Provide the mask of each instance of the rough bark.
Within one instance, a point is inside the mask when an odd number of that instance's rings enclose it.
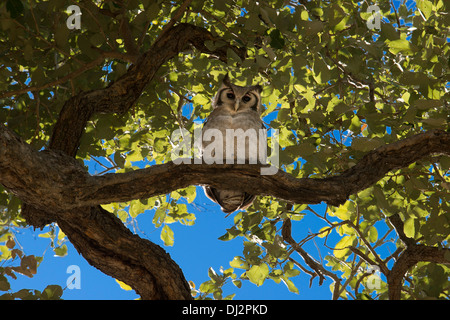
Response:
[[[261,165],[181,164],[177,165],[172,162],[124,173],[111,173],[100,176],[91,176],[72,158],[60,152],[48,151],[36,152],[0,123],[0,144],[6,146],[0,150],[0,181],[21,199],[34,207],[57,214],[58,211],[145,198],[167,193],[191,185],[209,185],[219,188],[232,188],[258,195],[269,195],[295,203],[319,203],[323,201],[334,206],[344,203],[350,196],[372,185],[385,176],[387,172],[404,167],[428,155],[439,154],[450,154],[450,133],[439,130],[435,130],[412,136],[392,144],[380,147],[364,156],[356,165],[340,174],[322,179],[314,178],[295,178],[280,169],[275,175],[260,175]]]
[[[105,273],[130,285],[142,299],[160,300],[175,299],[192,299],[189,286],[185,279],[182,271],[166,251],[159,246],[134,234],[128,229],[123,224],[119,219],[99,206],[74,209],[67,211],[57,217],[57,223],[66,234],[71,242],[89,263]]]

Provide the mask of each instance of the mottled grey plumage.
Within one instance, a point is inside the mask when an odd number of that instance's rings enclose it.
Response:
[[[222,82],[221,86],[213,100],[212,106],[214,108],[203,127],[202,136],[203,134],[202,150],[206,152],[207,146],[216,140],[205,141],[205,132],[209,129],[217,129],[222,133],[223,139],[223,159],[230,161],[231,158],[234,163],[256,163],[257,158],[257,152],[266,145],[265,129],[262,121],[260,117],[262,107],[260,94],[262,90],[260,85],[243,87],[232,84],[226,74]],[[239,209],[245,209],[251,205],[256,196],[247,193],[234,190],[223,190],[204,186],[205,193],[211,200],[219,204],[224,212],[228,215]],[[226,129],[241,129],[250,133],[253,131],[258,135],[260,129],[264,129],[264,135],[259,135],[255,138],[242,138],[240,147],[242,150],[242,141],[245,141],[245,155],[239,153],[238,140],[243,137],[239,136],[226,140]],[[229,150],[233,150],[232,154],[228,154],[226,149],[231,140],[234,144],[234,148]],[[203,157],[205,160],[205,153]]]

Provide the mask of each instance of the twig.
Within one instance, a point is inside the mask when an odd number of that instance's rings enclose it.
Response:
[[[114,42],[110,42],[108,37],[106,35],[100,23],[96,17],[95,14],[93,14],[89,8],[81,3],[78,5],[82,6],[83,9],[86,10],[97,25],[101,34],[106,41],[106,42],[112,50],[117,50],[117,48]],[[97,6],[95,5],[94,5],[97,9],[98,10],[99,10]]]
[[[396,9],[394,4],[392,0],[389,2],[391,3],[391,7],[393,8],[395,15],[398,26],[399,29],[401,26],[400,20],[398,14],[397,9]],[[397,31],[400,33],[400,32],[398,29]]]
[[[180,19],[192,1],[193,0],[185,0],[182,4],[175,12],[173,16],[169,22],[165,25],[155,41],[155,43],[159,41],[169,29],[173,27],[176,22]]]
[[[334,274],[325,269],[324,267],[313,258],[303,249],[295,242],[291,235],[291,220],[288,218],[284,220],[282,228],[282,234],[283,240],[290,244],[297,253],[299,253],[309,267],[314,270],[316,276],[319,276],[319,285],[323,285],[322,284],[325,279],[325,276],[327,276],[334,280],[335,286],[340,284],[340,279]],[[310,280],[312,281],[315,276]]]
[[[101,52],[100,56],[90,62],[83,65],[81,67],[74,71],[61,78],[40,86],[35,86],[25,87],[17,90],[0,93],[0,99],[3,98],[15,96],[28,92],[33,91],[40,91],[47,88],[59,85],[63,83],[80,75],[86,71],[92,69],[105,60],[105,58],[114,58],[125,57],[124,55],[117,52]],[[129,56],[126,57],[130,58]]]
[[[382,272],[386,275],[390,272],[389,271],[387,267],[371,245],[370,244],[365,237],[361,232],[358,227],[356,227],[353,223],[349,221],[349,226],[350,226],[356,231],[359,236],[359,237],[364,243],[364,244],[373,255],[374,256],[377,263],[372,263],[379,266]]]

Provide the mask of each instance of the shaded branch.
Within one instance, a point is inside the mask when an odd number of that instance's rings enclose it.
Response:
[[[192,299],[189,286],[183,275],[182,271],[165,250],[159,246],[134,234],[124,226],[121,220],[99,206],[75,209],[67,211],[57,217],[57,222],[60,228],[64,231],[71,242],[89,263],[103,272],[130,285],[142,299],[162,300],[187,299]]]
[[[172,162],[130,172],[117,174],[108,174],[94,178],[84,191],[80,190],[78,199],[84,203],[98,201],[102,204],[119,201],[127,201],[138,198],[144,198],[170,192],[193,184],[202,185],[210,185],[217,188],[232,188],[258,195],[271,195],[280,199],[296,203],[307,203],[311,204],[323,202],[336,206],[345,202],[351,194],[354,194],[372,185],[385,176],[389,171],[404,167],[432,153],[450,154],[450,134],[443,131],[436,130],[410,137],[392,144],[381,147],[367,154],[354,166],[341,174],[328,178],[319,179],[307,178],[296,179],[289,174],[280,170],[274,175],[260,175],[261,165],[225,165],[187,164],[176,165]]]
[[[391,270],[387,275],[387,278],[389,290],[389,299],[393,300],[397,300],[401,299],[401,295],[403,279],[407,271],[417,263],[421,261],[438,263],[450,265],[450,260],[445,256],[450,256],[450,249],[446,248],[433,247],[417,244],[415,240],[406,236],[403,230],[404,224],[399,215],[396,214],[388,218],[389,220],[396,230],[400,238],[404,243],[406,247],[395,262]]]

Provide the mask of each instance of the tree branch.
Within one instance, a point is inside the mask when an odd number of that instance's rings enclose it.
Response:
[[[367,154],[353,167],[341,174],[329,178],[319,179],[303,178],[297,179],[285,172],[280,170],[274,175],[260,175],[261,165],[228,165],[184,164],[176,165],[172,162],[130,172],[117,174],[108,174],[90,179],[89,184],[79,191],[77,199],[84,204],[101,204],[120,201],[127,201],[138,198],[145,198],[168,192],[194,184],[201,185],[210,185],[217,188],[232,188],[258,195],[271,195],[290,202],[311,204],[325,202],[334,206],[344,203],[350,195],[358,192],[372,185],[385,176],[389,171],[404,167],[430,154],[437,153],[450,154],[450,134],[443,131],[436,130],[413,136],[389,145],[383,146]]]
[[[161,247],[134,234],[124,226],[120,219],[98,206],[75,209],[67,211],[57,217],[57,223],[66,234],[71,242],[89,263],[105,273],[130,285],[142,299],[161,300],[192,299],[189,286],[184,277],[181,269]]]
[[[191,185],[210,185],[217,188],[231,188],[257,195],[270,195],[290,202],[311,204],[323,202],[336,206],[345,202],[350,196],[374,184],[389,171],[404,167],[431,154],[450,154],[450,133],[439,130],[418,134],[372,151],[363,157],[355,166],[336,176],[321,179],[309,178],[295,178],[280,169],[275,175],[260,175],[261,165],[199,164],[181,164],[177,165],[172,162],[124,173],[109,173],[102,176],[90,176],[75,160],[60,152],[49,151],[36,152],[0,123],[0,182],[24,201],[38,208],[56,211],[145,198],[167,193]]]
[[[387,278],[389,290],[389,300],[399,300],[401,296],[402,285],[404,276],[407,271],[420,261],[439,263],[443,264],[450,265],[450,260],[446,259],[446,254],[450,256],[450,249],[446,248],[433,247],[422,245],[418,245],[415,240],[406,236],[403,230],[404,225],[399,215],[396,214],[388,218],[389,220],[396,230],[401,240],[402,240],[406,247],[400,255],[387,275]]]
[[[327,270],[319,263],[313,258],[302,248],[297,243],[292,237],[291,232],[291,222],[289,218],[284,220],[282,228],[282,234],[283,240],[290,244],[295,251],[303,258],[305,262],[310,268],[314,270],[315,274],[313,274],[310,280],[310,287],[313,279],[317,276],[319,276],[319,285],[323,285],[322,284],[325,279],[325,276],[327,276],[334,280],[335,289],[333,295],[333,300],[338,299],[338,295],[340,284],[340,279],[333,273]]]
[[[380,179],[390,170],[401,168],[430,154],[450,154],[450,133],[438,130],[422,133],[379,148],[367,154],[354,167],[334,177],[321,179],[297,179],[280,170],[274,176],[260,176],[260,165],[248,165],[164,164],[120,174],[106,174],[102,176],[90,176],[75,159],[57,151],[47,151],[37,152],[2,124],[0,124],[0,183],[26,203],[36,209],[33,213],[34,218],[45,222],[56,221],[86,259],[104,272],[130,284],[146,298],[187,298],[188,287],[181,273],[173,266],[174,262],[164,255],[162,249],[151,243],[144,243],[138,236],[125,240],[133,235],[124,229],[123,223],[97,205],[104,203],[126,201],[162,194],[194,184],[205,184],[220,188],[230,187],[260,195],[270,195],[297,203],[317,203],[323,201],[335,205],[345,202],[349,195],[362,190]],[[404,273],[418,261],[433,261],[439,263],[448,263],[444,256],[446,250],[416,245],[406,241],[409,246],[400,256],[394,267],[387,276],[392,300],[398,298]],[[160,279],[160,270],[153,263],[157,256],[165,257],[157,262],[172,265],[169,279],[170,285]],[[126,266],[130,264],[139,271],[136,278]],[[391,218],[396,229],[403,230],[398,220]],[[145,254],[146,258],[139,263],[134,255],[140,256]],[[127,249],[119,250],[118,244],[125,244]],[[175,285],[180,291],[173,291]]]
[[[167,30],[164,35],[155,42],[150,49],[139,57],[136,63],[131,66],[123,76],[106,88],[81,93],[70,99],[64,104],[50,140],[49,149],[60,150],[73,157],[77,152],[80,140],[87,122],[94,113],[115,113],[122,114],[128,111],[137,100],[146,86],[153,78],[160,66],[191,45],[202,52],[213,55],[223,61],[227,61],[227,50],[230,49],[236,52],[241,57],[245,57],[245,50],[227,44],[214,50],[209,50],[203,43],[208,40],[217,41],[221,38],[214,36],[206,29],[189,24],[181,23]]]
[[[450,254],[450,249],[446,248],[433,247],[415,244],[408,247],[402,252],[390,271],[387,277],[389,292],[388,292],[390,300],[400,300],[403,280],[405,273],[417,263],[421,261],[438,263],[443,264],[450,265],[450,260],[445,258]]]

